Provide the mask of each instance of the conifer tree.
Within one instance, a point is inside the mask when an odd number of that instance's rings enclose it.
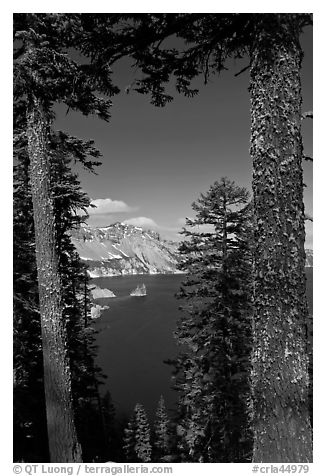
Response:
[[[171,452],[171,447],[170,422],[167,413],[163,396],[161,395],[159,400],[154,423],[153,442],[153,459],[156,461],[154,462],[165,461]]]
[[[124,444],[123,443],[123,448],[126,458],[127,461],[132,462],[136,461],[135,444],[136,444],[135,435],[136,424],[135,420],[135,416],[134,413],[129,421],[127,426],[124,431],[124,436],[123,440]]]
[[[49,149],[51,156],[52,177],[51,188],[56,219],[57,243],[59,266],[63,289],[63,316],[65,328],[67,332],[67,346],[73,379],[72,392],[78,435],[88,458],[86,439],[92,436],[94,443],[101,440],[101,434],[97,440],[99,429],[98,381],[102,377],[94,363],[95,351],[94,343],[95,337],[88,318],[90,308],[89,291],[84,292],[86,270],[70,241],[70,230],[79,226],[84,217],[75,212],[89,207],[89,199],[81,189],[76,176],[70,171],[70,161],[79,159],[90,172],[96,163],[99,153],[90,142],[84,142],[57,132],[52,131],[49,137]],[[33,461],[43,461],[48,459],[46,428],[41,332],[37,280],[34,231],[31,194],[28,170],[29,161],[26,137],[24,133],[24,101],[15,105],[15,126],[14,215],[14,357],[15,383],[14,397],[15,413],[15,459]],[[90,418],[97,421],[96,433],[90,434]]]
[[[90,204],[90,199],[81,189],[77,176],[71,172],[70,165],[71,157],[62,154],[64,147],[55,143],[54,157],[52,159],[52,175],[59,261],[59,268],[64,294],[63,299],[64,309],[63,313],[67,334],[67,343],[72,379],[72,392],[77,433],[80,442],[83,449],[83,461],[92,461],[95,455],[100,458],[102,453],[109,450],[106,447],[104,425],[102,418],[102,404],[99,393],[99,384],[104,377],[100,369],[95,363],[96,352],[95,339],[95,331],[91,325],[90,312],[91,302],[86,269],[72,243],[70,235],[71,231],[79,227],[85,216],[81,215],[81,210],[85,210]],[[89,149],[88,153],[93,152],[94,157],[98,155],[96,149]],[[92,161],[86,167],[90,169]]]
[[[191,97],[199,92],[192,85],[192,80],[201,75],[207,83],[209,75],[224,71],[228,58],[248,58],[248,66],[242,69],[239,74],[246,70],[250,71],[249,86],[251,106],[251,155],[253,163],[253,206],[256,223],[254,244],[255,282],[253,377],[254,447],[253,462],[307,462],[312,460],[312,435],[309,414],[309,383],[305,328],[307,309],[305,290],[304,214],[302,165],[303,153],[301,130],[302,104],[300,73],[303,54],[300,44],[300,36],[305,26],[312,24],[312,15],[299,13],[281,14],[182,14],[151,14],[133,16],[126,28],[126,34],[131,32],[134,44],[138,46],[132,54],[144,76],[134,82],[134,89],[142,93],[150,93],[154,105],[163,106],[174,98],[164,88],[171,77],[175,78],[177,91]],[[165,40],[173,35],[179,39],[178,48],[173,48]]]
[[[151,458],[152,448],[150,438],[150,429],[145,410],[141,404],[137,403],[132,416],[125,431],[124,446],[123,446],[127,461],[134,462],[150,462]]]
[[[184,346],[176,364],[177,381],[176,388],[179,392],[179,417],[178,421],[179,447],[187,461],[233,462],[249,460],[250,450],[249,400],[250,396],[249,373],[251,344],[251,321],[252,317],[251,300],[252,261],[250,247],[248,192],[224,177],[216,183],[194,203],[195,218],[187,220],[188,229],[184,229],[185,239],[179,249],[183,259],[180,267],[187,273],[178,296],[184,303],[182,307],[184,313],[178,324],[176,334],[178,342]]]
[[[16,100],[25,99],[26,124],[23,132],[27,140],[27,150],[29,161],[29,176],[32,198],[41,323],[44,381],[50,458],[52,462],[68,462],[81,461],[81,450],[77,440],[72,401],[71,386],[71,378],[65,325],[62,281],[59,268],[58,243],[53,196],[51,192],[51,156],[49,148],[50,129],[54,116],[52,105],[56,102],[63,102],[69,108],[80,111],[84,114],[94,114],[108,121],[110,102],[108,98],[102,99],[98,94],[110,95],[117,92],[110,79],[110,71],[105,60],[92,57],[92,65],[83,59],[78,62],[68,53],[73,48],[87,57],[91,55],[90,46],[92,36],[87,28],[89,17],[76,14],[14,14],[14,36],[15,42],[14,61],[14,95]],[[92,35],[96,34],[92,21]]]
[[[42,347],[38,295],[33,223],[30,196],[26,192],[28,188],[28,177],[27,164],[19,161],[15,166],[14,171],[13,232],[13,299],[13,352],[14,382],[13,401],[14,411],[13,434],[13,461],[48,461],[46,418],[43,381]]]

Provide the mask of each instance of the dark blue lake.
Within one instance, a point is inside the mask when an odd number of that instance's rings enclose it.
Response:
[[[178,291],[183,275],[140,275],[125,277],[99,278],[93,281],[98,287],[111,289],[117,297],[108,299],[102,299],[97,302],[109,305],[110,309],[104,311],[100,319],[95,322],[95,326],[99,333],[97,338],[98,350],[98,362],[108,377],[103,392],[108,388],[111,393],[118,414],[131,412],[137,402],[142,403],[150,418],[154,414],[160,395],[164,396],[168,408],[173,409],[176,398],[175,392],[171,388],[171,367],[162,362],[167,359],[174,358],[179,351],[173,336],[177,319],[180,314],[178,310],[179,303],[173,295]],[[130,297],[130,293],[137,285],[143,283],[147,286],[147,297]],[[312,267],[307,272],[307,296],[310,308],[312,310]]]
[[[130,413],[137,402],[142,403],[151,417],[155,411],[161,393],[164,397],[168,408],[173,407],[175,400],[175,392],[170,388],[171,382],[171,367],[162,361],[175,357],[178,351],[173,334],[179,313],[178,309],[179,303],[174,296],[178,290],[182,279],[182,275],[139,275],[125,277],[99,278],[93,281],[97,285],[102,288],[107,288],[114,292],[117,298],[103,299],[97,302],[109,305],[110,309],[104,311],[101,317],[96,323],[96,327],[99,332],[97,340],[99,348],[98,362],[108,377],[107,382],[107,387],[110,391],[118,413]],[[137,285],[143,283],[147,286],[147,297],[130,297],[130,293]]]

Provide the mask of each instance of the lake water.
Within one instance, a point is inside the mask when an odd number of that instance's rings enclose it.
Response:
[[[125,277],[99,278],[93,281],[100,287],[110,289],[118,297],[98,300],[99,303],[109,305],[110,309],[104,311],[101,317],[96,323],[96,327],[99,332],[97,339],[99,348],[98,362],[108,377],[106,386],[110,391],[118,413],[130,413],[137,402],[142,403],[151,418],[155,411],[160,395],[164,396],[167,407],[173,407],[176,398],[175,393],[170,387],[171,383],[171,367],[162,361],[177,356],[178,350],[173,334],[179,313],[178,309],[179,303],[174,296],[178,290],[182,280],[182,275],[139,275]],[[147,286],[147,297],[130,297],[130,293],[137,285],[143,283]]]
[[[108,377],[105,385],[102,390],[109,389],[118,414],[124,413],[129,414],[137,402],[143,404],[150,418],[153,417],[160,395],[164,396],[168,408],[173,409],[177,395],[171,388],[171,367],[162,362],[167,359],[174,358],[179,351],[173,336],[177,319],[180,314],[178,307],[180,303],[174,296],[180,286],[183,275],[140,275],[126,277],[98,278],[93,281],[98,287],[110,289],[118,297],[98,300],[101,305],[106,304],[110,306],[94,324],[99,333],[97,337],[98,351],[98,363]],[[137,285],[143,283],[147,286],[147,297],[130,297],[130,293]],[[312,267],[307,272],[307,296],[310,308],[312,309]]]

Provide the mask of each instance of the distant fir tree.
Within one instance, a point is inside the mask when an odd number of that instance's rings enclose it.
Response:
[[[123,446],[127,461],[132,462],[150,462],[152,451],[150,429],[146,413],[142,405],[138,403],[136,405],[132,416],[125,431],[124,446]]]
[[[252,258],[250,248],[250,212],[248,192],[225,177],[216,183],[192,205],[196,215],[194,219],[187,219],[187,227],[183,232],[186,238],[181,244],[179,249],[182,259],[180,268],[188,273],[177,296],[185,302],[181,307],[183,314],[177,324],[176,339],[184,348],[175,363],[175,387],[179,391],[177,429],[179,451],[183,460],[197,462],[241,462],[250,460],[251,439],[249,418],[250,408],[250,369],[252,302]]]
[[[153,432],[153,460],[156,462],[162,462],[167,460],[170,455],[171,458],[171,424],[166,410],[165,403],[162,394],[159,400],[154,423]]]
[[[108,460],[117,462],[123,460],[122,442],[123,430],[120,431],[119,423],[116,417],[116,411],[112,399],[110,392],[107,390],[101,399],[101,417],[103,421],[104,431],[104,442],[106,449],[104,453],[106,457],[105,461],[109,461]]]
[[[73,409],[77,426],[77,430],[84,452],[84,457],[89,461],[100,452],[103,439],[101,432],[100,406],[98,383],[101,378],[100,369],[94,364],[95,352],[94,342],[95,338],[94,331],[90,325],[90,304],[87,273],[70,240],[71,228],[78,227],[84,218],[79,212],[89,206],[89,199],[82,190],[76,176],[69,167],[72,160],[80,160],[89,171],[96,165],[99,154],[91,142],[84,142],[59,132],[52,131],[49,135],[49,154],[51,154],[51,190],[54,206],[60,274],[64,291],[63,296],[63,321],[67,334],[67,346],[72,375],[72,392],[74,404]],[[14,216],[14,368],[15,374],[14,407],[15,422],[14,427],[14,451],[16,460],[43,461],[48,459],[42,352],[41,326],[39,308],[32,201],[29,178],[29,157],[27,151],[27,143],[24,127],[25,116],[22,112],[25,106],[23,101],[15,104],[15,125]],[[89,450],[90,439],[98,447]]]

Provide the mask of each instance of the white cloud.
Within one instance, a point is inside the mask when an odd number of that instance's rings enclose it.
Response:
[[[158,228],[158,226],[156,222],[153,219],[145,217],[135,217],[123,221],[123,223],[141,227],[144,228]]]
[[[91,204],[96,206],[96,208],[90,207],[87,210],[90,215],[100,215],[119,213],[124,213],[136,210],[125,203],[125,202],[117,200],[113,200],[109,198],[104,199],[95,199],[91,201]]]

